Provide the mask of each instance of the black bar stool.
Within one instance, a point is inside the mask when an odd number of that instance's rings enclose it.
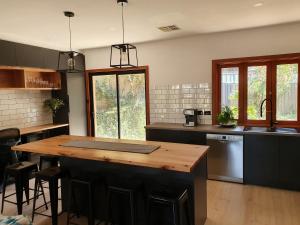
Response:
[[[94,225],[95,223],[94,210],[94,194],[95,186],[97,179],[93,179],[85,178],[87,179],[73,177],[75,178],[70,178],[69,183],[69,187],[68,206],[67,225],[72,224],[77,224],[70,221],[75,215],[79,218],[79,210],[76,199],[75,191],[75,187],[77,186],[81,186],[86,188],[88,196],[88,221],[88,225]],[[71,216],[71,213],[73,201],[76,209],[76,214],[75,214]]]
[[[143,193],[143,183],[140,177],[134,175],[134,176],[122,174],[122,177],[117,173],[113,172],[107,179],[108,184],[107,189],[106,224],[106,225],[110,222],[113,224],[121,224],[119,225],[125,224],[136,225],[137,221],[138,210],[142,212],[145,210],[137,208],[138,202],[138,198],[139,194]]]
[[[58,167],[59,165],[59,158],[58,156],[46,155],[41,155],[40,158],[39,164],[39,168],[40,170],[45,169],[47,165],[47,168],[52,167]]]
[[[52,225],[57,225],[58,221],[58,180],[62,178],[64,173],[63,173],[61,168],[59,167],[51,167],[37,172],[35,178],[36,178],[35,182],[34,195],[33,207],[32,216],[32,221],[34,221],[34,218],[35,214],[46,216],[52,218]],[[39,185],[42,189],[42,182],[45,181],[49,183],[50,198],[51,212],[51,216],[49,216],[45,214],[37,212],[37,210],[44,206],[46,206],[46,210],[48,208],[47,205],[50,202],[45,202],[45,204],[40,206],[36,208],[36,204],[37,194],[39,189]]]
[[[135,219],[136,208],[135,210],[136,203],[135,205],[136,200],[135,197],[137,188],[125,188],[118,186],[108,186],[107,201],[107,216],[106,223],[104,224],[108,225],[109,222],[112,222],[113,225],[114,223],[112,216],[112,213],[114,208],[112,202],[112,197],[114,196],[123,195],[124,197],[128,197],[128,206],[130,210],[130,224],[133,225],[136,223],[136,217]]]
[[[4,202],[8,202],[17,205],[18,213],[18,214],[22,214],[22,207],[24,203],[27,202],[28,205],[30,200],[29,195],[29,190],[33,190],[29,188],[29,181],[31,174],[38,171],[38,165],[30,162],[21,162],[10,165],[5,168],[3,184],[2,200],[2,204],[1,213],[3,213],[4,207]],[[7,182],[10,177],[13,177],[15,182],[15,186],[16,192],[9,195],[5,196],[6,190]],[[5,199],[13,195],[16,195],[17,202],[16,203]],[[23,189],[25,192],[26,198],[25,202],[23,202]],[[43,189],[41,189],[42,194],[44,197]]]
[[[153,215],[152,215],[155,209],[158,210],[159,208],[157,207],[163,207],[171,209],[172,213],[172,225],[192,225],[192,219],[188,193],[187,189],[177,194],[172,194],[168,193],[162,194],[149,194],[147,200],[147,217],[148,225],[154,225],[158,224],[154,221],[153,223]]]

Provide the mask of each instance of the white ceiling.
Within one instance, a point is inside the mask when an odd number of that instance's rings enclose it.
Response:
[[[300,21],[300,0],[129,0],[129,4],[125,9],[126,41],[132,43],[173,38],[183,36],[240,29]],[[121,41],[121,10],[114,0],[0,0],[1,9],[0,18],[0,39],[2,39],[57,49],[66,49],[68,45],[67,21],[62,12],[68,10],[75,11],[76,17],[72,20],[73,44],[75,49],[81,49],[111,45]],[[179,26],[182,30],[169,33],[163,33],[156,28],[173,24]],[[253,7],[258,3],[263,3],[262,7]]]

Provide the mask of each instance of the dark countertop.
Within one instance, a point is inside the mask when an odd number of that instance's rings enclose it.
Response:
[[[299,136],[300,138],[300,133],[290,133],[278,132],[250,131],[244,131],[244,126],[238,126],[234,128],[225,128],[221,127],[218,125],[199,125],[196,127],[186,127],[182,125],[184,124],[174,123],[156,123],[145,126],[146,129],[158,129],[171,130],[192,131],[205,133],[220,134],[231,134],[235,135],[254,134],[267,135],[288,136]]]

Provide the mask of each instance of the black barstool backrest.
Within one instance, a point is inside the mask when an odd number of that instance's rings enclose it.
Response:
[[[12,147],[20,143],[21,141],[20,130],[17,128],[10,128],[6,129],[0,130],[0,151],[2,156],[2,160],[0,161],[4,161],[3,160],[7,162],[6,165],[9,163],[14,163],[18,161],[16,153],[10,150],[11,148]]]
[[[1,147],[2,145],[11,147],[16,145],[21,141],[20,130],[17,128],[10,128],[6,129],[0,130],[0,143]]]

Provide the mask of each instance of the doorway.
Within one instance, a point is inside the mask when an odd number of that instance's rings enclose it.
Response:
[[[92,135],[96,137],[109,138],[115,138],[137,140],[145,140],[145,126],[148,120],[148,106],[149,102],[148,85],[148,72],[144,69],[137,69],[131,70],[127,69],[123,70],[117,70],[113,69],[110,71],[101,71],[89,73],[90,100],[91,126]]]

